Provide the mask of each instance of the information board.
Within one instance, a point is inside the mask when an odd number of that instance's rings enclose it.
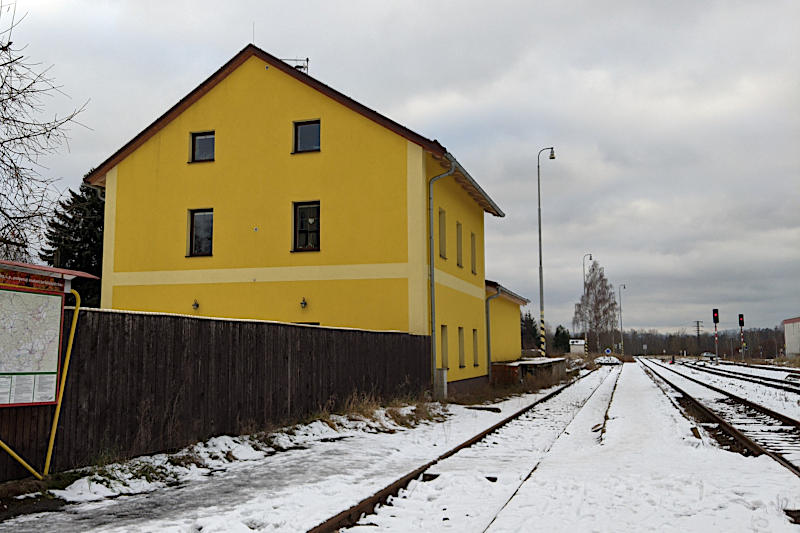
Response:
[[[56,400],[59,367],[63,313],[63,293],[17,288],[1,287],[0,292],[0,406],[54,404]]]

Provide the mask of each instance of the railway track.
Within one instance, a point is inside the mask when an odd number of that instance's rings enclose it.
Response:
[[[800,477],[800,422],[723,390],[683,374],[663,364],[650,360],[639,359],[640,363],[658,378],[678,392],[689,402],[702,412],[743,447],[755,455],[766,454]]]
[[[720,364],[748,368],[771,371],[776,372],[800,374],[800,368],[789,367],[772,365],[764,365],[750,364],[732,361],[720,361]]]
[[[456,470],[473,472],[485,482],[484,494],[491,495],[496,503],[501,498],[503,506],[515,488],[531,475],[538,461],[531,465],[523,461],[537,457],[538,450],[530,449],[532,432],[527,427],[533,424],[549,424],[547,432],[554,441],[594,393],[602,387],[613,387],[620,370],[616,368],[596,370],[554,391],[452,449],[430,462],[401,477],[391,484],[348,509],[334,516],[309,531],[315,533],[329,532],[356,525],[363,516],[372,514],[376,507],[396,495],[413,481],[432,482],[444,473],[453,473],[454,464],[445,460],[459,453]],[[484,472],[480,465],[488,461],[514,466],[519,472],[507,479],[498,479],[499,472]],[[502,506],[498,505],[498,509],[483,518],[492,519]],[[512,478],[515,486],[509,489]],[[396,500],[392,503],[396,506],[400,503]]]
[[[781,379],[750,374],[744,374],[734,371],[718,368],[710,368],[705,365],[701,365],[694,363],[683,363],[684,366],[700,371],[725,377],[729,377],[762,385],[775,389],[783,390],[789,392],[800,394],[800,385],[793,385]]]

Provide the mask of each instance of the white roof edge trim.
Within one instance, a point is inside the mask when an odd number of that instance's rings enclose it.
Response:
[[[450,152],[446,152],[445,157],[455,165],[457,169],[472,186],[476,188],[476,189],[496,212],[497,213],[491,213],[498,217],[505,217],[505,213],[500,208],[482,188],[463,166],[462,166]]]

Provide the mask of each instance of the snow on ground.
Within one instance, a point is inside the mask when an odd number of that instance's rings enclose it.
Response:
[[[332,416],[339,427],[338,431],[321,422],[293,427],[290,431],[272,435],[268,445],[243,437],[217,437],[189,448],[177,456],[198,456],[208,467],[200,468],[192,463],[177,467],[163,454],[105,467],[112,475],[112,481],[89,475],[56,494],[74,503],[57,512],[28,515],[0,523],[0,531],[40,532],[43,522],[52,531],[173,531],[305,531],[366,497],[545,395],[550,391],[544,390],[539,393],[519,396],[493,405],[500,413],[449,405],[447,421],[423,424],[411,429],[396,426],[386,417],[376,422],[354,421]],[[149,482],[133,475],[149,469],[166,469],[175,481],[170,484],[160,481]]]
[[[749,376],[765,377],[773,379],[783,379],[791,373],[778,367],[774,367],[771,369],[761,367],[726,364],[721,364],[719,365],[711,365],[712,368]]]
[[[553,398],[539,404],[526,414],[472,446],[432,466],[425,474],[437,478],[427,481],[415,480],[387,505],[381,507],[376,514],[365,517],[352,529],[365,532],[372,531],[482,531],[543,456],[577,413],[589,398],[600,398],[600,402],[607,404],[619,371],[619,367],[613,369],[603,368]]]
[[[691,425],[637,364],[625,364],[615,392],[603,441],[598,444],[596,432],[591,431],[603,406],[591,400],[541,462],[536,471],[499,515],[488,531],[493,532],[526,531],[653,531],[660,532],[759,531],[768,532],[797,531],[784,514],[782,509],[800,509],[800,479],[768,457],[746,457],[705,444],[691,435]]]
[[[702,382],[709,384],[790,417],[796,420],[800,420],[800,394],[755,383],[708,373],[685,365],[669,365],[670,369],[682,375],[689,376]],[[665,373],[668,380],[670,372],[661,370]]]

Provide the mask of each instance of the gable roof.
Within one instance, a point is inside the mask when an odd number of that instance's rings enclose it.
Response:
[[[437,159],[444,160],[448,153],[445,147],[436,140],[429,139],[369,108],[252,44],[249,44],[242,50],[141,132],[85,176],[84,182],[93,186],[104,186],[105,174],[158,132],[190,106],[222,81],[249,58],[254,56],[299,81],[317,90],[339,103],[418,145],[430,153]],[[496,216],[505,216],[500,209],[458,163],[457,181],[479,204],[486,211]],[[465,179],[459,180],[459,175]]]

